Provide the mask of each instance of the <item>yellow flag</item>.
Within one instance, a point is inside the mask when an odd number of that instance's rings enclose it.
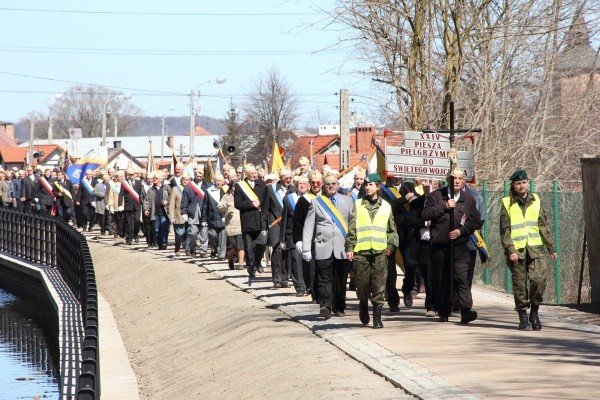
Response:
[[[284,162],[283,162],[279,147],[275,141],[274,141],[273,145],[272,158],[271,162],[270,171],[272,173],[278,173],[284,166]]]

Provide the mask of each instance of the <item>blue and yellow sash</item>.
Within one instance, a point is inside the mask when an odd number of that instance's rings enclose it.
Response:
[[[272,184],[272,188],[277,199],[281,207],[283,208],[283,198],[279,191],[277,189],[277,182],[276,182]]]
[[[287,196],[289,200],[292,210],[296,210],[295,209],[297,202],[298,197],[297,193],[291,193],[287,195]]]
[[[479,231],[476,231],[470,235],[471,242],[475,244],[478,250],[480,256],[481,262],[482,267],[485,268],[488,260],[491,259],[491,255],[489,253],[485,242]]]
[[[327,213],[332,219],[336,225],[341,231],[344,238],[347,236],[348,228],[347,224],[343,217],[338,210],[331,202],[326,196],[321,196],[317,198],[317,200],[321,206]]]
[[[90,182],[88,182],[86,178],[82,178],[80,182],[82,185],[91,196],[93,193],[93,189]]]
[[[389,199],[399,199],[401,196],[397,189],[393,187],[388,187],[384,185],[382,185],[381,188],[382,190],[386,195]]]

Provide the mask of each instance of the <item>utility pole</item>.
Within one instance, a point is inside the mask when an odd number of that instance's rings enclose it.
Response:
[[[161,124],[161,162],[165,161],[164,160],[164,155],[165,135],[165,117],[166,116],[162,115]]]
[[[195,124],[194,101],[194,92],[195,91],[191,90],[189,95],[190,101],[190,136],[189,153],[189,157],[191,161],[193,159],[195,154],[194,149],[194,137],[195,131],[194,133]]]
[[[350,144],[349,121],[349,93],[348,89],[341,89],[340,92],[340,171],[346,170],[350,163]]]
[[[117,139],[118,133],[118,119],[116,114],[115,112],[114,121],[114,141],[118,140]]]
[[[32,165],[33,163],[34,144],[35,130],[35,120],[36,116],[35,111],[31,111],[30,116],[30,138],[29,149],[27,157],[27,161],[26,159],[28,165]]]
[[[53,118],[50,116],[49,115],[48,122],[48,144],[51,145],[53,141]]]

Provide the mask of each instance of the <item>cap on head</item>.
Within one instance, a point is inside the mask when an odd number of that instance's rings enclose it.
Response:
[[[513,173],[510,178],[511,182],[519,181],[524,180],[528,180],[528,178],[527,174],[525,170],[521,169],[522,170],[518,170]]]
[[[381,183],[381,178],[379,174],[375,173],[370,173],[372,174],[367,175],[365,179],[365,182],[370,183],[370,182],[374,182]]]

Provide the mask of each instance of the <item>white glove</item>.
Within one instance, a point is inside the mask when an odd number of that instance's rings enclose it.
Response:
[[[264,237],[267,237],[267,232],[268,231],[264,230],[262,231],[261,231],[260,235]]]
[[[208,223],[206,222],[204,222],[202,223],[201,224],[202,227],[207,227],[208,225]]]
[[[96,203],[97,202],[93,201],[91,202],[91,206],[95,208],[96,207]]]
[[[40,201],[39,200],[38,198],[34,198],[34,200],[36,203]]]
[[[119,206],[118,209],[119,213],[120,212],[124,211],[124,206]]]
[[[281,241],[280,246],[282,250],[286,250],[286,246],[285,242],[282,242]]]
[[[186,221],[186,223],[188,219],[188,215],[186,214],[182,214],[182,219]]]
[[[302,245],[303,245],[302,241],[299,241],[295,243],[295,245],[296,249],[300,252],[302,252]]]
[[[302,252],[302,257],[306,262],[310,262],[312,258],[312,254],[309,250],[308,252]]]

